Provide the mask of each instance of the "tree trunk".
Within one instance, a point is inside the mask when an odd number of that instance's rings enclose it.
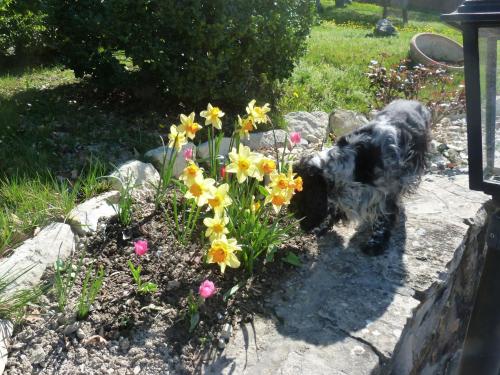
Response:
[[[316,4],[317,12],[320,13],[323,11],[323,6],[322,8],[321,0],[316,0]]]

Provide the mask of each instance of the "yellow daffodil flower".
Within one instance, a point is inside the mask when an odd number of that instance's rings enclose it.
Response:
[[[174,146],[177,151],[180,151],[185,144],[187,144],[186,134],[184,131],[180,131],[177,126],[173,125],[170,128],[170,132],[168,136],[169,140],[168,148],[174,148]]]
[[[301,177],[299,176],[293,180],[293,184],[290,185],[292,185],[291,188],[293,188],[295,191],[300,192],[303,190],[303,181]]]
[[[283,173],[273,172],[270,176],[271,181],[270,182],[269,187],[278,189],[282,191],[289,189],[291,183],[293,183],[293,179],[291,180],[287,175]]]
[[[255,177],[258,172],[257,168],[255,164],[258,160],[258,155],[252,152],[249,147],[241,145],[240,143],[238,152],[233,148],[229,154],[229,158],[231,162],[226,168],[226,172],[231,173],[236,173],[238,182],[242,183],[247,180],[248,177]]]
[[[180,115],[181,124],[178,129],[180,130],[178,131],[184,131],[189,139],[194,139],[196,134],[202,127],[201,125],[195,122],[194,121],[195,117],[195,113],[193,111],[188,117],[183,114]]]
[[[250,132],[257,128],[252,117],[253,116],[248,116],[242,119],[238,114],[238,119],[239,131],[240,137],[244,137],[249,138],[249,132]]]
[[[216,214],[213,218],[206,218],[202,221],[207,228],[205,236],[210,238],[211,241],[222,238],[225,234],[230,233],[226,227],[229,221],[229,218],[225,216],[220,216]]]
[[[222,273],[224,273],[226,266],[233,268],[237,268],[240,266],[240,262],[235,254],[235,251],[241,251],[241,247],[237,243],[236,239],[228,239],[222,236],[222,238],[213,240],[210,248],[207,255],[207,263],[217,263],[220,267]]]
[[[290,194],[288,190],[271,189],[267,188],[269,192],[268,196],[265,199],[265,204],[271,203],[275,212],[278,213],[280,212],[282,206],[287,205],[291,202],[290,201],[292,194]]]
[[[214,188],[215,180],[210,178],[204,179],[202,175],[197,175],[191,183],[188,190],[185,195],[185,198],[190,199],[194,199],[197,205],[200,207],[208,203],[208,200],[213,198],[213,192]]]
[[[197,176],[198,176],[202,177],[203,175],[202,169],[195,164],[194,162],[190,161],[189,163],[184,169],[182,173],[179,177],[180,180],[183,181],[186,186],[190,186]]]
[[[269,175],[275,171],[276,169],[276,163],[274,160],[267,158],[264,157],[260,158],[256,164],[257,170],[258,172],[255,177],[258,181],[262,181],[264,176],[265,175]]]
[[[226,207],[232,204],[232,200],[228,194],[229,190],[229,184],[225,183],[216,188],[213,192],[213,198],[208,200],[209,205],[217,215],[222,215],[225,207]]]
[[[267,103],[263,106],[262,107],[258,106],[255,106],[256,101],[255,99],[250,102],[246,108],[246,111],[249,116],[251,116],[256,124],[263,123],[267,123],[269,119],[267,115],[267,114],[270,110],[269,104]]]
[[[224,112],[221,111],[218,107],[214,107],[209,103],[207,106],[207,110],[200,112],[200,116],[205,118],[205,125],[211,125],[215,128],[220,130],[222,126],[222,121],[219,119],[224,116]]]

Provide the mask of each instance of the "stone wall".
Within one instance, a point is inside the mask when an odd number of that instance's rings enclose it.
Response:
[[[418,374],[422,375],[443,374],[455,374],[459,363],[462,345],[465,337],[467,323],[470,317],[479,278],[471,278],[471,275],[480,275],[482,270],[486,253],[485,244],[485,235],[489,217],[493,210],[491,203],[487,203],[475,217],[466,235],[462,244],[457,250],[449,266],[450,272],[445,280],[437,281],[423,296],[420,306],[415,310],[413,316],[406,326],[389,365],[382,370],[382,374]]]

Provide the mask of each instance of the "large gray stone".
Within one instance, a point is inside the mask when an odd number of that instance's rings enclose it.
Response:
[[[5,320],[0,320],[0,375],[2,374],[5,368],[8,358],[8,348],[11,337],[13,333],[13,325],[11,321]]]
[[[5,293],[9,294],[21,289],[27,289],[32,288],[38,284],[46,268],[55,262],[58,258],[65,259],[71,254],[75,246],[75,237],[69,225],[62,223],[52,223],[45,227],[35,236],[31,239],[27,240],[14,250],[13,254],[8,258],[3,260],[0,264],[0,275],[15,278],[6,289]]]
[[[237,330],[221,355],[213,360],[204,370],[210,374],[376,374],[390,362],[408,321],[421,304],[422,295],[435,283],[442,283],[449,271],[446,266],[453,258],[468,228],[464,221],[470,220],[488,197],[468,189],[466,176],[458,176],[454,179],[427,175],[417,193],[407,198],[405,204],[406,216],[402,214],[388,250],[382,257],[367,257],[358,250],[364,235],[354,235],[354,228],[337,226],[334,232],[318,241],[318,256],[312,263],[302,266],[296,276],[286,282],[267,302],[267,317],[258,318],[252,328],[248,323]],[[395,372],[402,375],[407,372]]]
[[[351,132],[364,125],[368,123],[368,121],[365,116],[354,111],[338,109],[330,114],[328,124],[328,133],[333,133],[337,138]]]
[[[225,137],[223,137],[220,142],[218,155],[227,156],[230,151],[231,142],[231,138]],[[197,154],[197,156],[201,158],[208,159],[210,155],[209,152],[209,145],[208,141],[201,144],[196,148]]]
[[[281,129],[277,129],[273,131],[250,133],[249,139],[244,138],[241,141],[243,144],[249,147],[253,150],[273,149],[275,147],[275,143],[278,147],[280,146],[284,146],[286,140],[288,136],[287,132]]]
[[[96,231],[99,219],[104,218],[110,218],[117,215],[117,205],[119,200],[120,194],[118,191],[110,191],[90,199],[75,207],[68,216],[68,220],[78,234],[83,235]]]
[[[183,146],[180,152],[170,148],[161,146],[155,149],[150,150],[145,153],[145,158],[149,159],[153,164],[157,170],[161,173],[163,166],[168,164],[169,159],[173,152],[177,152],[176,159],[172,169],[172,173],[174,177],[178,177],[182,172],[187,165],[187,161],[184,159],[183,152],[188,149],[193,149],[193,159],[197,153],[196,146],[192,143],[188,142],[187,144]]]
[[[158,172],[151,163],[143,163],[143,162],[136,160],[130,160],[118,167],[111,175],[110,181],[114,189],[122,191],[121,190],[128,187],[137,190],[152,190],[160,183],[160,176]]]
[[[307,140],[310,143],[321,143],[325,140],[328,126],[328,115],[326,112],[293,112],[289,113],[284,116],[287,126],[287,130],[290,132],[300,132],[303,139]]]

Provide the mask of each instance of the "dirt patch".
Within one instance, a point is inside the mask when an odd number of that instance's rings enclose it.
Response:
[[[82,260],[82,269],[70,296],[66,311],[71,313],[58,313],[56,297],[50,293],[42,298],[39,304],[30,306],[27,319],[14,336],[6,371],[7,375],[24,374],[186,374],[197,373],[207,355],[223,348],[234,326],[240,322],[252,320],[254,314],[265,314],[262,301],[297,269],[280,259],[290,250],[305,260],[315,254],[315,241],[307,237],[296,237],[284,243],[278,251],[273,262],[256,264],[254,276],[246,280],[241,269],[226,269],[225,275],[221,275],[218,266],[205,264],[203,260],[208,243],[195,234],[193,243],[184,247],[178,242],[164,212],[150,210],[150,214],[136,218],[130,227],[124,228],[115,220],[100,224],[97,232],[89,238],[87,246],[81,246],[72,259],[75,264]],[[82,279],[88,266],[95,268],[101,264],[106,271],[104,285],[87,319],[75,322],[74,309],[82,289]],[[200,311],[200,323],[193,333],[189,333],[189,322],[186,316],[188,295],[191,291],[196,293],[201,282],[206,279],[212,280],[219,289],[218,293],[206,301]],[[136,265],[141,264],[143,280],[158,283],[158,293],[138,294],[127,264],[128,259]],[[134,252],[134,242],[140,239],[149,241],[149,252],[139,258]],[[225,300],[222,295],[238,283],[242,285],[234,295]],[[53,270],[45,274],[45,281],[50,282],[53,278]]]

